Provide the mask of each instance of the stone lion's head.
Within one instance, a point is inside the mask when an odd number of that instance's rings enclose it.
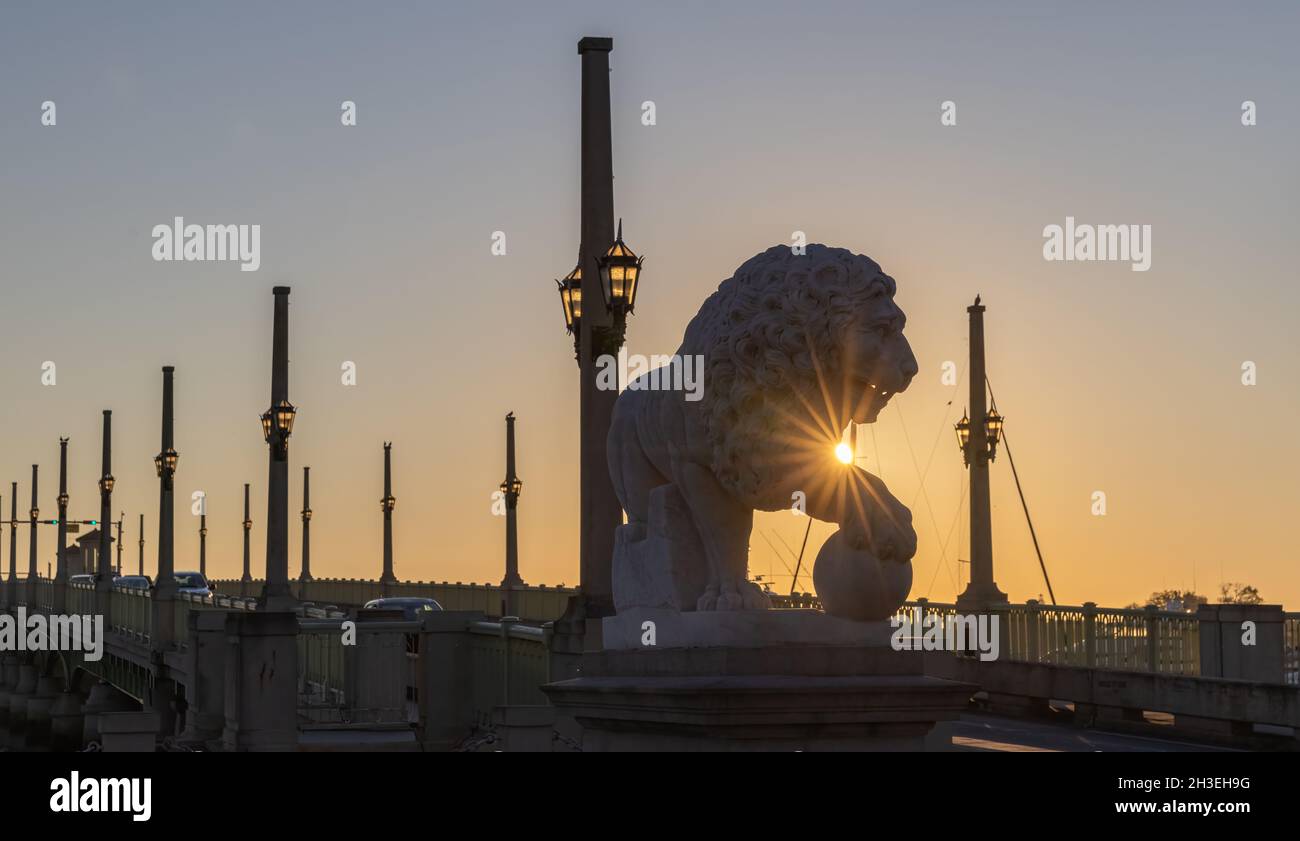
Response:
[[[893,300],[896,284],[872,259],[843,249],[809,244],[804,255],[795,255],[789,246],[776,246],[748,260],[708,298],[688,327],[683,347],[705,356],[703,399],[697,404],[711,448],[714,473],[727,490],[768,510],[789,506],[788,478],[795,463],[826,457],[849,421],[872,423],[893,395],[906,390],[919,367],[903,332],[906,317]]]

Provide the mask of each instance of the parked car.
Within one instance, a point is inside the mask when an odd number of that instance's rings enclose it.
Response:
[[[364,609],[401,609],[405,619],[418,619],[423,612],[438,611],[443,610],[442,606],[434,599],[417,597],[391,597],[372,600],[364,604]]]
[[[211,595],[211,590],[205,578],[201,573],[194,571],[179,571],[174,573],[178,593],[195,595],[206,597]]]
[[[147,590],[152,586],[152,581],[148,576],[142,575],[126,575],[114,577],[113,585],[132,589]]]

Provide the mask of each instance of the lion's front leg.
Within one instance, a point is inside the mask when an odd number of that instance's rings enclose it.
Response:
[[[753,511],[737,501],[719,485],[712,472],[700,465],[689,462],[674,462],[675,481],[687,504],[703,544],[709,566],[710,582],[697,603],[697,610],[722,610],[765,609],[771,605],[759,587],[747,580],[748,540],[752,529]]]

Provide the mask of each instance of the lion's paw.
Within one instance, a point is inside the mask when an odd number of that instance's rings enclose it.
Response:
[[[763,610],[771,607],[770,599],[755,583],[747,581],[733,582],[727,581],[720,585],[711,584],[697,601],[697,611],[727,610]]]

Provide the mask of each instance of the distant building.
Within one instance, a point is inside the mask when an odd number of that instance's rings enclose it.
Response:
[[[87,574],[92,575],[97,571],[97,555],[99,547],[100,529],[94,529],[76,538],[76,543],[65,548],[64,562],[68,576]],[[110,560],[112,552],[111,547],[114,541],[110,532]]]

